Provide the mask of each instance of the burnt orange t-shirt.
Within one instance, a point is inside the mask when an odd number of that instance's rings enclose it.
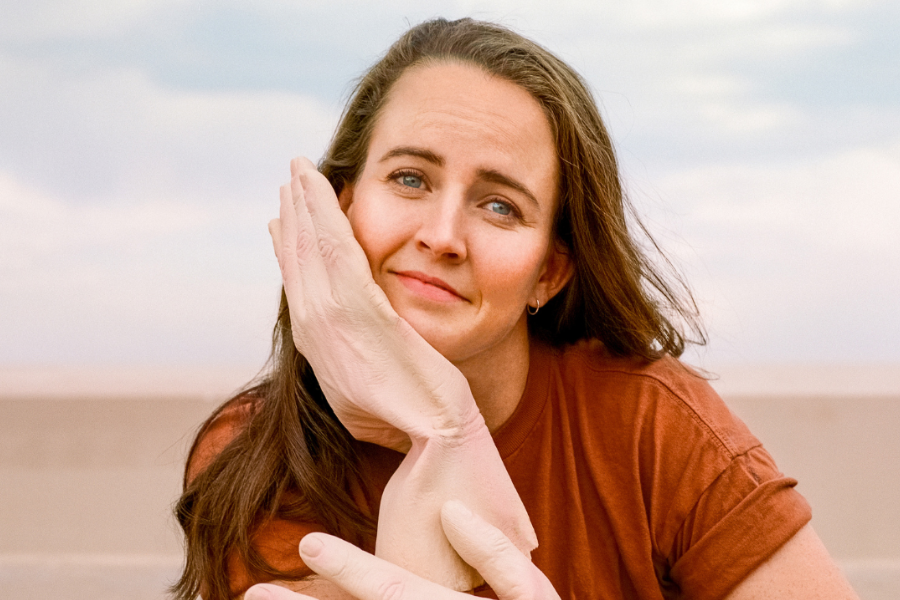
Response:
[[[546,574],[562,598],[721,599],[811,519],[810,506],[793,488],[797,481],[783,476],[762,446],[703,379],[694,375],[674,359],[665,358],[652,363],[610,357],[599,342],[583,342],[559,350],[533,343],[527,387],[515,412],[492,436],[535,527],[539,543],[531,559]],[[318,528],[315,524],[271,522],[255,536],[259,548],[276,566],[303,569],[296,547],[304,533]],[[248,413],[235,403],[205,430],[188,467],[189,473],[199,471],[232,436]],[[359,493],[360,502],[375,502],[402,455],[373,446],[362,463],[377,493]],[[254,583],[237,563],[228,571],[237,595]],[[375,515],[378,506],[363,507]]]

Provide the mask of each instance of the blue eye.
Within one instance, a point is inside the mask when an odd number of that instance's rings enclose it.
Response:
[[[498,201],[493,201],[488,204],[490,210],[495,213],[504,216],[509,216],[512,212],[511,207],[506,203]]]
[[[420,177],[413,175],[402,175],[400,179],[402,185],[409,187],[416,188],[420,188],[422,185],[422,180]]]

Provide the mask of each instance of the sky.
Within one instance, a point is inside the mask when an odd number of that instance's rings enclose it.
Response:
[[[900,363],[900,161],[900,3],[849,0],[665,1],[533,1],[428,2],[165,0],[0,0],[0,285],[0,365],[160,365],[261,364],[266,357],[281,283],[265,225],[277,212],[278,186],[287,180],[289,160],[298,154],[319,160],[353,83],[406,28],[427,18],[472,16],[502,22],[551,49],[586,77],[614,138],[630,200],[694,292],[711,342],[687,356],[700,365],[767,363]]]

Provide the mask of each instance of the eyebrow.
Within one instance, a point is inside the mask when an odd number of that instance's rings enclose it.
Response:
[[[535,207],[540,208],[540,205],[537,199],[525,185],[495,170],[485,169],[478,169],[478,177],[485,181],[502,185],[517,191],[525,196]]]
[[[390,149],[378,162],[384,162],[394,157],[409,156],[413,156],[421,158],[439,167],[443,167],[445,163],[444,158],[431,151],[420,148],[405,146]]]
[[[522,183],[498,171],[491,169],[478,169],[477,174],[478,178],[487,182],[499,184],[510,188],[524,195],[530,202],[539,207],[539,202],[530,190]],[[404,156],[412,156],[421,158],[439,167],[443,167],[445,163],[444,158],[430,150],[407,146],[402,146],[389,150],[378,162],[384,162],[392,158]]]

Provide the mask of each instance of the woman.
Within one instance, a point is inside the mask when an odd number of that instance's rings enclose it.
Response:
[[[501,27],[469,20],[436,21],[413,27],[358,85],[318,174],[309,163],[294,161],[290,186],[282,188],[281,217],[270,225],[285,284],[275,338],[272,372],[260,384],[227,403],[204,425],[191,452],[178,516],[187,536],[187,568],[175,591],[184,599],[238,597],[254,583],[274,580],[314,597],[411,598],[454,594],[319,532],[330,532],[370,552],[382,540],[382,526],[423,510],[441,524],[450,544],[504,597],[853,598],[809,524],[809,508],[760,445],[701,379],[675,361],[687,342],[677,323],[693,323],[691,311],[644,256],[631,236],[612,147],[590,94],[574,71],[540,47]],[[541,544],[527,562],[528,534],[515,516],[497,529],[479,519],[508,472]],[[488,494],[467,483],[463,503],[451,502],[453,487],[435,483],[438,499],[429,497],[429,482],[456,463],[483,470]],[[257,586],[247,597],[298,597],[281,587]],[[392,537],[395,551],[418,542],[413,535]],[[483,446],[488,429],[497,448]],[[497,450],[506,470],[495,470]],[[309,579],[313,568],[326,579]]]

